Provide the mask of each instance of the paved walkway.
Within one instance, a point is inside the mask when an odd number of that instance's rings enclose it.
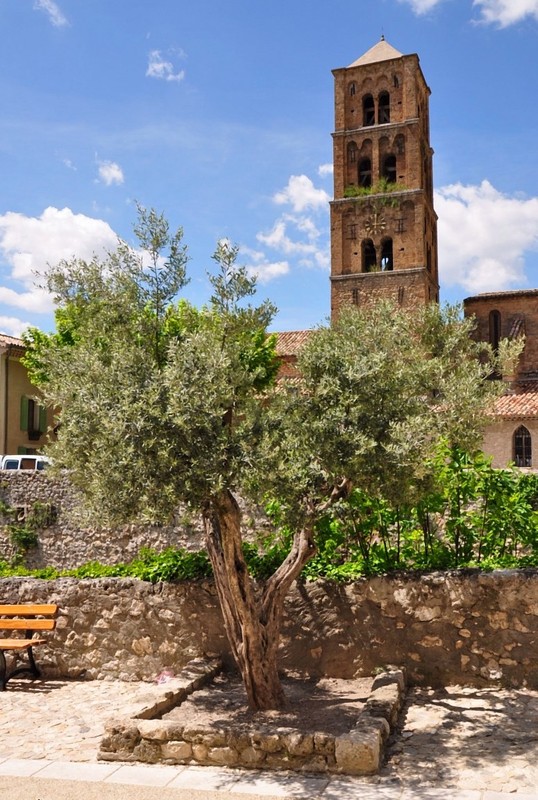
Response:
[[[358,778],[311,776],[190,766],[142,765],[97,762],[97,749],[106,719],[127,715],[162,689],[148,684],[115,682],[13,681],[0,696],[0,797],[4,800],[187,800],[250,800],[278,798],[307,798],[311,800],[499,800],[538,800],[538,693],[450,688],[442,692],[411,691],[402,719],[402,729],[390,745],[388,762],[378,777]]]

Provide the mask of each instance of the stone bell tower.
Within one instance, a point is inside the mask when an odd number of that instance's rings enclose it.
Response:
[[[429,90],[422,73],[417,54],[403,55],[383,39],[349,66],[334,70],[335,86],[335,131],[333,135],[334,167],[334,199],[331,203],[331,312],[333,316],[346,304],[360,305],[379,298],[387,298],[406,308],[438,301],[437,218],[433,205],[432,150],[429,140]]]

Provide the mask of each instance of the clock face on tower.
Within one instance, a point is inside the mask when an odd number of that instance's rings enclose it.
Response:
[[[375,235],[384,231],[386,227],[386,221],[384,217],[378,212],[374,212],[371,217],[368,218],[365,223],[365,229],[367,233],[371,235]]]

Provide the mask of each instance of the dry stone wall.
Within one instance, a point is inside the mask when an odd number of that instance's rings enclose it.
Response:
[[[33,569],[49,566],[59,569],[70,569],[91,561],[112,564],[129,561],[136,557],[142,547],[149,547],[158,551],[171,547],[181,547],[199,549],[202,538],[202,526],[199,518],[180,509],[172,525],[130,524],[111,529],[89,521],[83,512],[79,495],[66,478],[50,478],[46,473],[23,471],[5,471],[0,472],[0,500],[11,509],[15,509],[18,522],[22,525],[36,503],[47,505],[52,509],[51,524],[37,530],[38,545],[28,550],[24,559],[26,566]],[[0,560],[11,560],[16,553],[6,525],[11,519],[5,515],[0,519]]]
[[[45,472],[17,471],[2,470],[0,474],[0,501],[16,512],[16,521],[22,525],[36,504],[49,507],[52,511],[47,525],[37,529],[37,546],[28,549],[24,556],[24,563],[30,569],[39,569],[49,566],[58,569],[71,569],[92,561],[108,564],[125,563],[136,557],[142,548],[149,548],[161,552],[169,547],[182,547],[189,550],[200,550],[203,542],[203,529],[201,517],[180,506],[172,523],[167,525],[134,523],[114,527],[99,525],[84,512],[80,495],[66,477],[51,477]],[[10,538],[8,524],[13,518],[0,512],[0,560],[11,561],[17,552]],[[267,520],[259,509],[248,507],[241,501],[247,539],[267,524]]]
[[[418,577],[409,575],[365,579],[343,586],[321,581],[296,586],[287,599],[281,649],[282,666],[316,675],[346,678],[371,674],[380,667],[395,665],[406,668],[410,682],[436,686],[450,684],[492,684],[538,688],[538,570],[520,571],[434,573]],[[171,584],[150,584],[132,579],[60,580],[48,581],[24,578],[0,579],[0,603],[57,602],[61,609],[56,631],[46,636],[50,644],[40,649],[40,660],[48,674],[73,677],[154,680],[164,669],[177,673],[189,660],[208,654],[232,662],[224,632],[214,584],[209,580]]]

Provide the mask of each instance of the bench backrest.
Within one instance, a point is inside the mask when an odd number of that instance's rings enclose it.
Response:
[[[55,604],[15,605],[0,605],[0,630],[54,630],[56,623],[55,617],[59,607]]]

